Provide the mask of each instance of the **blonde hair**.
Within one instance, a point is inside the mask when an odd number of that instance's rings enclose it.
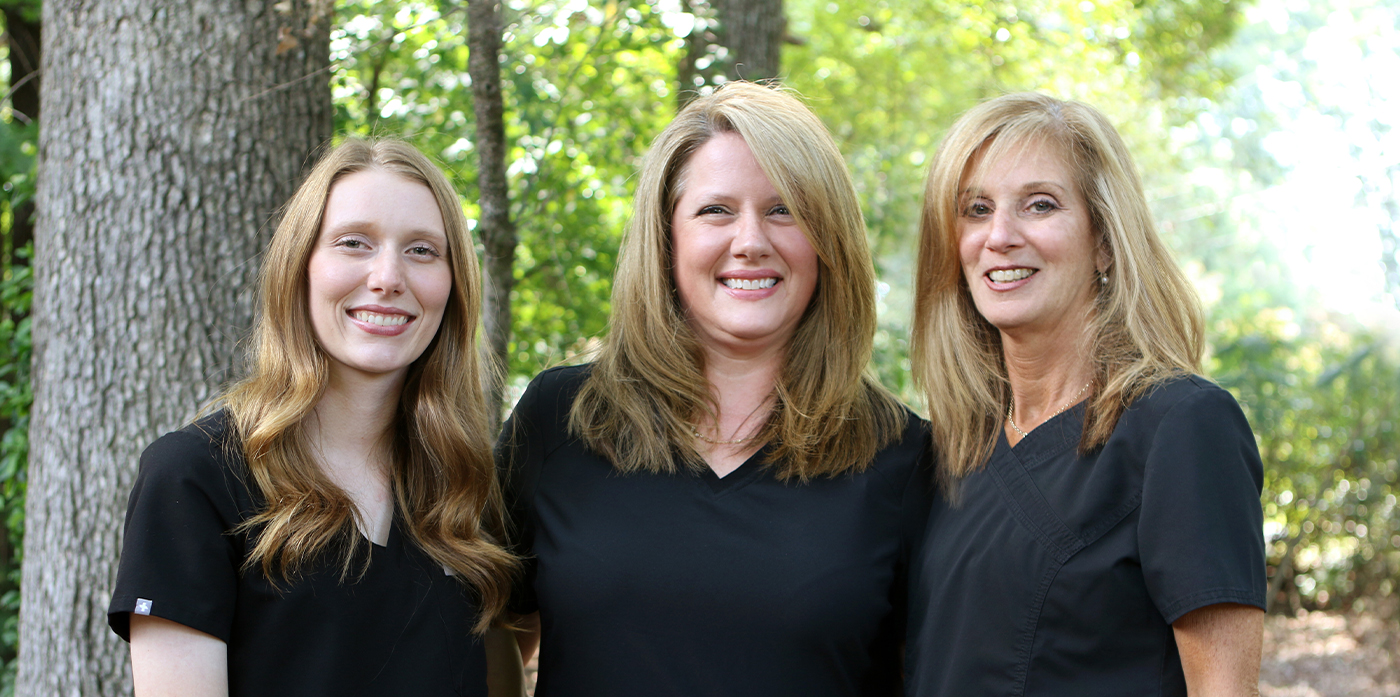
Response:
[[[1011,398],[999,332],[976,310],[961,266],[957,225],[960,191],[985,168],[1020,149],[1036,146],[1056,148],[1067,163],[1077,188],[1087,204],[1097,249],[1107,260],[1107,284],[1099,284],[1087,342],[1096,390],[1088,405],[1079,450],[1086,453],[1105,443],[1126,406],[1164,381],[1198,371],[1203,351],[1203,314],[1197,296],[1157,234],[1137,171],[1122,138],[1104,116],[1089,105],[1023,92],[992,99],[963,114],[946,135],[930,168],[922,214],[911,353],[915,382],[926,398],[942,476],[949,484],[981,467],[994,447]]]
[[[475,251],[459,199],[442,172],[412,146],[397,140],[349,140],[323,156],[287,204],[264,260],[261,273],[261,310],[250,348],[250,375],[232,387],[221,400],[232,416],[238,443],[252,478],[264,501],[263,508],[239,527],[256,539],[245,566],[259,566],[268,578],[295,578],[304,566],[330,547],[339,550],[342,581],[347,577],[359,549],[365,549],[364,564],[368,563],[368,543],[356,532],[354,503],[313,462],[302,424],[321,399],[328,380],[328,358],[315,339],[308,308],[308,262],[320,232],[325,205],[332,186],[348,174],[376,168],[425,185],[435,196],[443,219],[453,283],[437,335],[409,369],[400,398],[394,434],[391,481],[398,511],[412,539],[437,563],[449,569],[476,593],[482,613],[475,631],[484,631],[504,608],[518,561],[502,547],[503,514],[502,497],[495,475],[476,335],[479,322],[481,291]]]
[[[700,414],[715,415],[716,408],[703,369],[703,353],[678,298],[672,271],[671,224],[685,166],[694,153],[718,133],[736,133],[742,138],[810,241],[819,259],[819,280],[805,315],[791,339],[774,390],[775,403],[756,439],[772,444],[767,462],[778,463],[777,476],[802,480],[865,469],[879,449],[896,438],[905,424],[905,409],[865,371],[871,355],[876,322],[874,273],[859,204],[843,159],[822,122],[794,96],[748,82],[730,82],[710,95],[692,101],[654,141],[642,163],[633,216],[624,239],[613,286],[609,332],[570,413],[570,431],[624,472],[675,472],[674,453],[686,467],[700,471],[706,465],[694,446],[692,424]]]

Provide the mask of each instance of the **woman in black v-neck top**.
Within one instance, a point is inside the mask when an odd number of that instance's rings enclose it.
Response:
[[[473,245],[457,195],[441,171],[413,147],[398,141],[351,140],[326,153],[289,202],[263,262],[260,313],[250,356],[250,374],[221,397],[217,413],[158,440],[146,450],[129,500],[121,558],[108,617],[112,630],[130,641],[135,695],[227,696],[328,695],[488,695],[487,644],[508,660],[515,645],[481,639],[505,605],[517,561],[501,544],[504,524],[475,344],[481,293]]]
[[[859,207],[839,152],[816,116],[788,94],[748,83],[732,83],[691,103],[655,141],[645,160],[613,290],[611,327],[594,364],[546,371],[525,392],[503,434],[500,449],[511,519],[528,569],[513,609],[537,615],[542,634],[537,696],[854,696],[899,694],[906,570],[931,499],[925,425],[864,374],[875,330],[874,278]]]
[[[1114,128],[1093,108],[1034,93],[995,98],[968,112],[948,131],[932,166],[925,198],[912,352],[918,384],[927,396],[944,495],[932,508],[920,559],[911,573],[909,692],[920,697],[989,695],[1257,695],[1265,584],[1260,494],[1262,467],[1249,425],[1231,395],[1197,375],[1203,348],[1200,303],[1155,233],[1133,164]]]

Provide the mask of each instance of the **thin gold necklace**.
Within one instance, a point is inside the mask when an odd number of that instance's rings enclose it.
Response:
[[[692,428],[692,432],[693,436],[707,443],[714,445],[733,445],[745,443],[751,441],[754,436],[749,436],[744,438],[732,440],[713,440],[701,434],[698,429]]]
[[[1086,383],[1077,394],[1044,420],[1048,421],[1063,412],[1068,408],[1078,402],[1080,397],[1087,391],[1094,381],[1092,379]],[[1016,423],[1013,417],[1014,403],[1014,396],[1007,408],[1007,419],[1013,430],[1023,438],[1028,437],[1028,433],[1022,430]]]

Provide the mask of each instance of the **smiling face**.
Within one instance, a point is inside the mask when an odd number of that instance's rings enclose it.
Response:
[[[1106,261],[1097,248],[1091,226],[1090,211],[1058,149],[1041,143],[1032,143],[1023,148],[1012,148],[1009,155],[980,168],[980,181],[964,181],[961,190],[957,228],[962,268],[976,307],[982,315],[1005,335],[1077,332],[1087,326],[1097,284],[1096,272]],[[978,162],[975,158],[968,171],[978,173]]]
[[[331,357],[333,369],[345,369],[371,375],[402,373],[421,355],[437,333],[452,287],[452,273],[442,215],[432,191],[422,183],[379,169],[368,169],[344,176],[332,186],[325,207],[321,229],[308,264],[308,299],[312,324],[319,345]]]
[[[818,260],[814,248],[742,138],[736,133],[719,133],[694,152],[679,176],[681,194],[672,213],[672,238],[674,281],[691,327],[707,349],[739,354],[763,352],[785,347],[804,315],[817,284]]]

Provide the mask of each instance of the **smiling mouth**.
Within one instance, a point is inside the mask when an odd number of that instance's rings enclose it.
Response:
[[[778,279],[774,278],[749,279],[726,278],[721,280],[727,288],[739,290],[757,290],[771,288],[777,283]]]
[[[379,326],[391,327],[404,325],[413,318],[409,315],[397,314],[385,314],[361,310],[350,312],[353,318],[359,321]]]
[[[1036,269],[1024,268],[1017,268],[1015,269],[1001,269],[989,271],[987,275],[992,281],[1000,283],[1009,283],[1027,278],[1036,273]]]

